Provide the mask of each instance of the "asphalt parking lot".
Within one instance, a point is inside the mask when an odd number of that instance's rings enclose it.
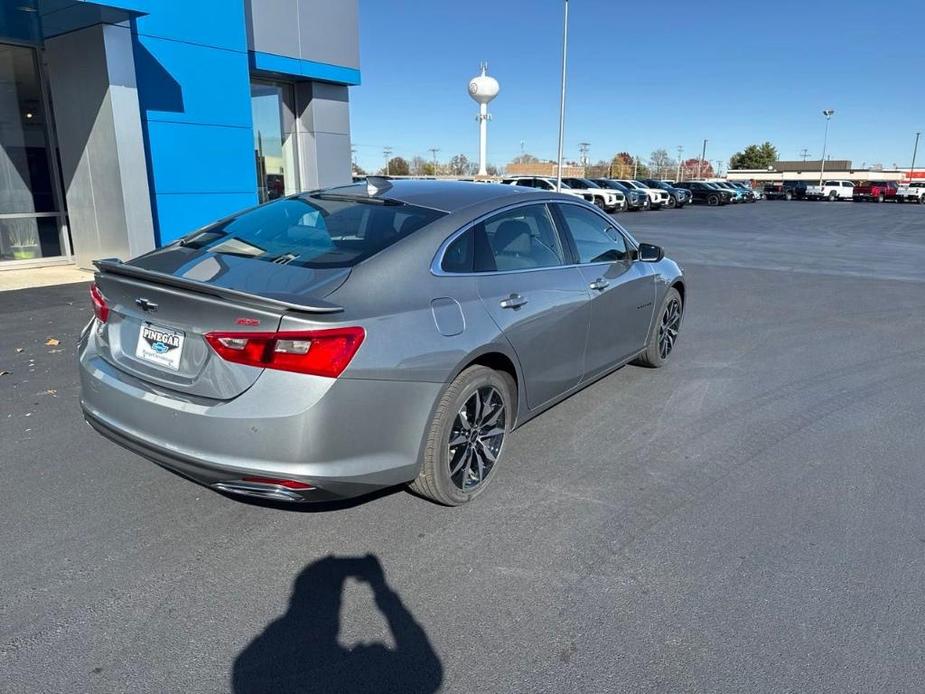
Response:
[[[925,214],[922,206],[768,202],[719,209],[700,207],[616,216],[641,240],[662,244],[688,271],[690,305],[674,361],[660,372],[627,366],[526,425],[511,438],[505,465],[491,489],[468,508],[444,509],[399,491],[332,508],[285,510],[233,500],[198,487],[105,441],[81,421],[74,359],[74,341],[90,314],[85,284],[0,293],[0,385],[0,690],[14,692],[206,692],[297,691],[496,692],[915,692],[925,679]]]

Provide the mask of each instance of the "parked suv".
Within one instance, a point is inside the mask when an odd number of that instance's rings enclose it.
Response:
[[[679,209],[683,208],[685,204],[691,202],[691,192],[683,188],[679,188],[666,182],[654,179],[644,179],[640,182],[651,188],[657,188],[663,190],[668,193],[669,197],[667,204],[668,208],[675,208]]]
[[[702,181],[687,181],[674,184],[690,191],[692,195],[692,201],[695,203],[706,204],[710,206],[715,206],[726,205],[733,201],[733,192],[714,187],[710,184]]]
[[[579,197],[592,203],[601,209],[607,211],[617,211],[620,203],[618,197],[614,191],[604,190],[599,188],[595,189],[590,188],[576,189],[569,185],[563,179],[561,187],[561,192]],[[501,181],[505,184],[534,188],[547,191],[556,191],[555,179],[541,177],[519,176],[520,177],[507,178]]]
[[[870,201],[883,202],[887,200],[895,201],[898,189],[898,183],[891,181],[883,182],[871,182],[864,184],[855,186],[853,192],[853,199],[860,201]]]
[[[584,194],[595,194],[600,190],[602,194],[595,199],[590,201],[609,212],[621,212],[625,210],[627,205],[625,193],[617,190],[606,190],[606,193],[611,194],[617,198],[617,204],[614,208],[604,207],[597,202],[606,199],[603,195],[605,189],[589,179],[573,177],[567,177],[562,179],[563,183],[567,184],[570,189],[578,191]]]
[[[661,189],[649,187],[636,180],[631,180],[615,179],[626,187],[645,192],[649,196],[651,209],[659,209],[663,206],[668,206],[669,196],[667,192]]]
[[[612,179],[591,179],[592,182],[607,190],[619,191],[624,193],[627,209],[632,211],[647,210],[650,206],[650,199],[647,193],[636,189],[628,187]]]

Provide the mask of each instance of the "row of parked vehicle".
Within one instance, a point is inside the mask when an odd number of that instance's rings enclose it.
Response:
[[[717,206],[741,202],[754,202],[761,198],[761,193],[754,191],[745,184],[726,181],[693,181],[677,182],[653,179],[632,180],[624,179],[566,177],[562,179],[561,192],[579,197],[610,213],[617,213],[625,211],[655,210],[663,208],[680,209],[689,204],[702,204]],[[531,176],[518,176],[502,179],[505,184],[548,190],[556,190],[556,182],[554,178]]]
[[[925,181],[914,181],[907,183],[892,181],[872,181],[859,184],[849,180],[826,180],[820,185],[811,185],[804,181],[787,181],[771,183],[764,186],[764,196],[769,199],[800,200],[823,200],[832,201],[845,200],[882,202],[893,201],[900,203],[912,203],[925,204]]]

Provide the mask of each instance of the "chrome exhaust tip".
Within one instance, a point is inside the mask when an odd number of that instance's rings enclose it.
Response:
[[[219,491],[236,495],[262,499],[295,503],[308,502],[302,491],[297,491],[278,484],[239,480],[212,483],[211,487]],[[309,487],[303,491],[311,491],[313,487]]]

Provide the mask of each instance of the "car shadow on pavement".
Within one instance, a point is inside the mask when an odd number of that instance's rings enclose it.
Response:
[[[326,557],[307,566],[296,578],[288,609],[280,618],[274,621],[235,658],[232,674],[232,691],[236,694],[250,694],[256,692],[377,692],[430,693],[438,690],[443,678],[443,667],[424,631],[386,582],[382,566],[374,555],[362,557]],[[338,642],[342,598],[345,581],[351,578],[367,584],[392,633],[394,650],[381,643],[361,644],[346,649]]]

